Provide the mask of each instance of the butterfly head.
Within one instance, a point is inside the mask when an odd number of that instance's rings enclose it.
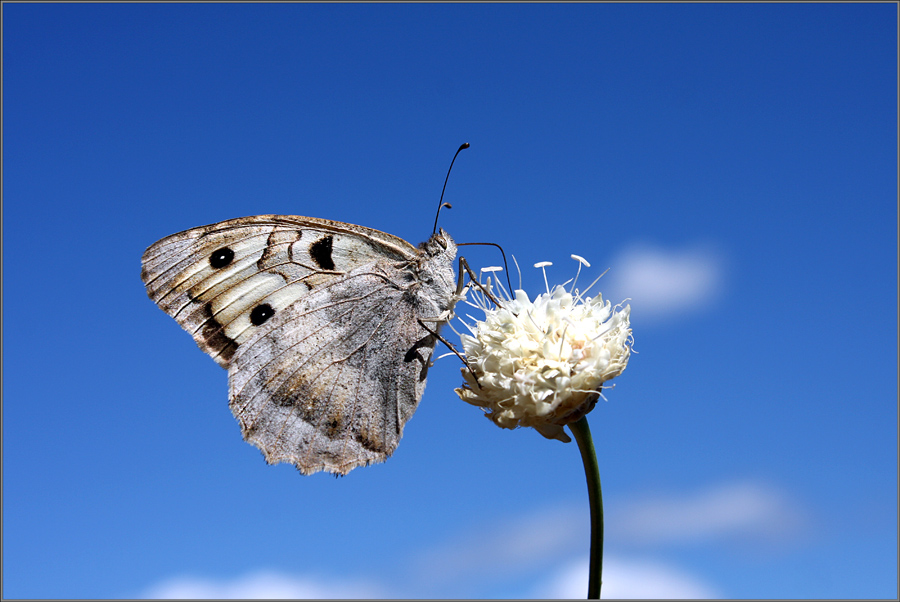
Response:
[[[456,244],[452,238],[444,229],[440,229],[437,233],[433,234],[428,240],[420,244],[419,248],[428,259],[435,259],[440,258],[445,261],[450,262],[456,257],[457,249]]]

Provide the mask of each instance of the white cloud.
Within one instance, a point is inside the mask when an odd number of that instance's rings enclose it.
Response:
[[[181,577],[169,579],[150,588],[142,597],[156,599],[291,599],[380,598],[384,595],[378,587],[361,583],[354,584],[343,579],[326,582],[320,578],[308,576],[293,577],[272,571],[261,571],[229,580],[214,580],[195,577]]]
[[[229,580],[216,580],[193,577],[184,577],[169,579],[149,589],[142,597],[150,599],[361,599],[385,598],[390,596],[382,587],[361,584],[353,585],[340,580],[328,583],[317,577],[293,577],[273,571],[262,571]],[[680,569],[662,562],[650,560],[622,560],[608,557],[604,563],[602,594],[604,598],[632,599],[651,598],[657,599],[712,598],[720,597],[712,586]],[[585,598],[587,585],[588,559],[582,558],[561,566],[535,587],[530,598]],[[502,575],[497,582],[503,583]]]
[[[228,580],[216,580],[188,577],[169,579],[146,591],[144,598],[216,599],[313,598],[454,597],[476,595],[485,588],[495,592],[508,588],[512,592],[527,594],[530,583],[538,583],[531,591],[535,597],[585,598],[587,579],[587,559],[565,563],[565,559],[587,550],[589,521],[586,499],[525,512],[512,513],[504,520],[473,523],[453,537],[427,549],[413,550],[410,558],[397,560],[404,567],[401,580],[384,574],[372,581],[352,572],[333,579],[315,575],[288,576],[277,572],[259,572]],[[746,480],[717,485],[687,494],[671,494],[609,499],[606,505],[606,540],[618,549],[647,550],[664,544],[687,545],[714,542],[717,546],[740,539],[780,543],[792,540],[804,526],[804,515],[783,491],[764,483]],[[650,560],[607,556],[604,564],[604,598],[711,598],[722,597],[711,584],[660,558]]]
[[[601,591],[601,597],[607,599],[697,599],[722,598],[716,589],[701,579],[669,564],[652,560],[626,560],[614,558],[604,558]],[[535,589],[533,598],[584,599],[587,593],[589,563],[588,558],[584,557],[563,566],[549,579]]]
[[[573,546],[580,546],[586,544],[585,526],[589,524],[589,509],[586,502],[579,504],[569,503],[546,507],[538,510],[510,516],[506,519],[472,526],[455,537],[417,555],[418,572],[425,582],[443,582],[489,575],[495,578],[513,577],[542,564],[549,558],[556,557]]]
[[[723,285],[724,270],[722,256],[711,248],[696,247],[680,250],[667,250],[647,245],[635,245],[621,253],[612,263],[611,270],[600,283],[605,297],[614,302],[630,297],[635,319],[668,317],[705,306],[719,294]]]
[[[751,481],[742,481],[722,484],[687,495],[666,495],[652,498],[632,500],[616,505],[623,509],[610,518],[610,527],[618,538],[633,544],[694,543],[726,538],[739,538],[780,543],[795,538],[805,527],[805,517],[796,504],[783,492],[770,485]]]

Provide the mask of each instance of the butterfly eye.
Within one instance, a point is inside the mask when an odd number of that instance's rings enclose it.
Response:
[[[224,247],[217,250],[212,253],[209,260],[212,267],[216,269],[222,268],[230,264],[234,258],[234,251],[227,247]]]

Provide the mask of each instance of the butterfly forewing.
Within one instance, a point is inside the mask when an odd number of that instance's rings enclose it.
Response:
[[[417,256],[413,247],[401,239],[377,231],[338,222],[290,216],[258,216],[231,220],[174,234],[155,243],[144,253],[142,277],[151,298],[193,336],[198,345],[221,365],[226,368],[236,347],[250,336],[268,314],[284,310],[291,303],[326,282],[359,266],[382,260],[412,260]]]
[[[204,351],[229,370],[231,409],[240,422],[245,439],[260,447],[269,462],[293,462],[305,475],[322,469],[344,475],[353,467],[383,460],[392,453],[423,392],[435,339],[420,320],[435,330],[449,317],[456,299],[452,266],[456,249],[451,238],[442,231],[418,249],[396,237],[360,226],[306,217],[265,215],[227,221],[170,235],[151,246],[144,254],[142,276],[151,299],[178,321]]]

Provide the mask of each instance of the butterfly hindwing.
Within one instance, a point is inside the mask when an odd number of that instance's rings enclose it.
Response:
[[[417,306],[399,289],[377,275],[361,271],[327,284],[295,303],[290,310],[274,317],[272,327],[242,345],[230,366],[230,404],[245,437],[263,451],[269,463],[291,462],[306,474],[323,470],[345,475],[351,468],[384,460],[397,447],[405,422],[411,417],[422,395],[435,340],[417,321]]]

